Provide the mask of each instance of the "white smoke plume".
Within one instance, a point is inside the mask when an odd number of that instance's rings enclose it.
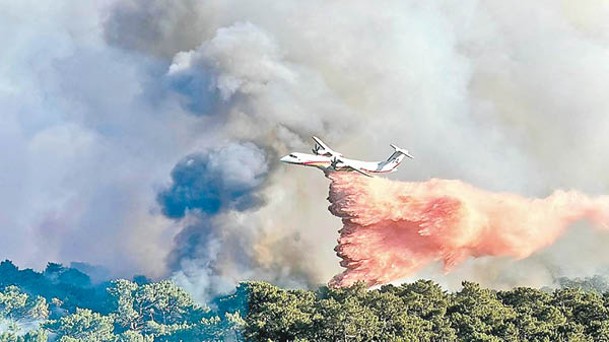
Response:
[[[176,1],[159,0],[99,1],[85,3],[12,1],[0,4],[1,36],[4,48],[0,55],[0,117],[0,157],[2,256],[26,266],[42,267],[49,259],[66,263],[77,261],[103,265],[118,275],[141,273],[159,277],[178,271],[192,282],[217,288],[240,279],[259,278],[290,284],[324,282],[340,270],[333,249],[340,224],[326,211],[327,181],[316,171],[278,166],[276,158],[284,152],[309,149],[308,137],[314,133],[348,156],[365,159],[384,158],[392,142],[409,148],[417,158],[394,176],[399,179],[458,178],[492,191],[513,191],[526,196],[544,197],[556,188],[575,189],[594,194],[609,193],[609,163],[602,155],[607,146],[609,69],[609,6],[600,0],[575,3],[540,0],[517,4],[495,1],[347,1]],[[262,153],[245,154],[260,161],[261,179],[242,196],[256,200],[244,208],[223,200],[217,212],[200,214],[186,208],[183,217],[165,216],[157,197],[176,183],[170,174],[189,156],[245,145]],[[486,259],[466,263],[448,278],[440,278],[439,266],[420,273],[452,285],[465,278],[496,286],[548,284],[555,275],[585,275],[603,270],[609,259],[602,246],[609,236],[580,227],[543,252],[521,261]],[[210,227],[216,246],[206,239],[182,264],[172,263],[195,226]],[[224,159],[218,157],[227,177],[246,182],[255,174],[237,169],[251,159]],[[595,253],[579,253],[588,245]]]

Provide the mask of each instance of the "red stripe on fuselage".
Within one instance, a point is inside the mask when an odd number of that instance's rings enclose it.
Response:
[[[330,162],[322,161],[311,161],[307,162],[303,162],[302,165],[309,166],[318,166],[330,164]]]
[[[309,161],[307,162],[303,162],[302,165],[309,166],[328,166],[332,163],[328,161]],[[394,166],[393,168],[386,170],[371,170],[363,168],[359,169],[364,172],[380,174],[393,172],[397,166]],[[349,168],[347,167],[339,167],[339,170],[335,170],[340,172],[342,168],[347,169]]]

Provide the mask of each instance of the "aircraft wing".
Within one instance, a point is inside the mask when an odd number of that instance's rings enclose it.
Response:
[[[322,140],[315,136],[312,136],[313,140],[316,142],[316,146],[313,150],[314,153],[319,155],[336,156],[342,156],[342,154],[332,149],[322,141]]]
[[[341,163],[343,167],[347,167],[349,170],[357,172],[365,176],[373,178],[372,177],[372,176],[367,173],[363,171],[359,168],[352,165],[351,165],[343,160],[335,157],[332,165],[336,171],[336,165],[339,161]]]
[[[370,175],[365,172],[364,172],[361,170],[360,169],[349,166],[350,169],[359,173],[365,176],[372,178],[373,176]]]
[[[321,147],[325,150],[330,151],[332,151],[332,149],[327,146],[322,140],[315,136],[313,136],[312,139]]]

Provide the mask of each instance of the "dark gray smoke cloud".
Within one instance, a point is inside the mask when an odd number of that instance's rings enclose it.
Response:
[[[111,6],[111,11],[104,23],[104,37],[110,44],[145,54],[151,54],[164,58],[172,58],[175,53],[196,47],[207,36],[213,33],[209,26],[215,12],[208,9],[201,1],[193,0],[184,0],[173,2],[162,0],[145,1],[141,0],[130,0],[117,2]]]
[[[242,143],[232,143],[209,150],[188,155],[176,164],[171,173],[171,184],[157,195],[157,200],[164,215],[175,220],[181,229],[174,239],[174,246],[166,259],[169,269],[180,274],[187,270],[200,276],[205,275],[205,284],[197,284],[197,293],[204,297],[222,290],[228,290],[235,281],[234,275],[224,274],[222,265],[227,264],[239,265],[245,269],[251,269],[255,263],[251,254],[251,244],[247,243],[248,239],[241,239],[240,236],[252,235],[252,231],[246,227],[223,226],[218,219],[219,214],[230,212],[243,212],[264,205],[259,193],[267,178],[269,170],[269,159],[264,150],[249,141]]]
[[[157,194],[157,199],[164,215],[175,220],[180,230],[174,238],[174,245],[167,257],[167,264],[175,279],[202,298],[206,298],[216,293],[230,290],[232,285],[246,277],[269,280],[281,284],[301,286],[314,283],[309,266],[304,262],[290,261],[287,268],[288,259],[299,253],[305,253],[306,247],[302,244],[285,247],[297,241],[294,236],[269,242],[274,254],[270,261],[262,262],[257,247],[265,233],[262,226],[251,217],[253,212],[265,204],[263,190],[271,169],[267,152],[252,142],[233,142],[225,145],[189,155],[178,162],[171,172],[171,184]]]
[[[172,185],[159,193],[157,199],[162,208],[164,214],[170,218],[183,218],[188,210],[197,210],[203,213],[213,215],[223,210],[234,209],[240,211],[246,210],[261,204],[262,199],[256,196],[256,192],[265,180],[269,169],[268,164],[268,159],[263,150],[252,143],[232,144],[204,153],[198,153],[186,157],[175,166],[171,173]]]

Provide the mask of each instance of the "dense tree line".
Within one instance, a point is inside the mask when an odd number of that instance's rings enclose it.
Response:
[[[136,342],[161,341],[215,341],[242,340],[241,327],[245,324],[241,316],[245,309],[245,288],[240,288],[235,294],[218,298],[214,302],[214,309],[197,303],[187,292],[170,281],[151,282],[140,276],[133,281],[122,279],[93,285],[87,275],[75,269],[52,263],[41,273],[30,270],[20,270],[9,261],[0,262],[0,342],[50,341],[73,342],[131,341]]]
[[[321,287],[316,290],[283,289],[264,282],[241,283],[233,294],[216,298],[206,305],[199,304],[184,290],[168,280],[152,282],[143,277],[93,284],[87,275],[75,269],[52,263],[42,272],[20,270],[8,261],[0,263],[0,342],[43,341],[141,342],[162,341],[463,341],[609,341],[609,288],[604,277],[596,277],[583,280],[559,279],[560,289],[537,289],[521,287],[506,291],[487,289],[471,282],[464,282],[461,291],[451,293],[444,290],[435,282],[423,280],[399,286],[385,286],[370,291],[361,283],[348,288]]]
[[[245,338],[255,341],[475,341],[609,341],[609,292],[601,293],[596,288],[606,289],[606,283],[597,277],[584,281],[564,281],[566,287],[552,291],[521,287],[506,291],[486,289],[475,283],[463,281],[463,289],[454,293],[448,293],[432,281],[422,280],[399,286],[385,286],[375,290],[368,290],[361,284],[348,288],[335,289],[323,287],[316,291],[296,290],[285,290],[263,282],[249,283],[249,311],[246,319]]]

